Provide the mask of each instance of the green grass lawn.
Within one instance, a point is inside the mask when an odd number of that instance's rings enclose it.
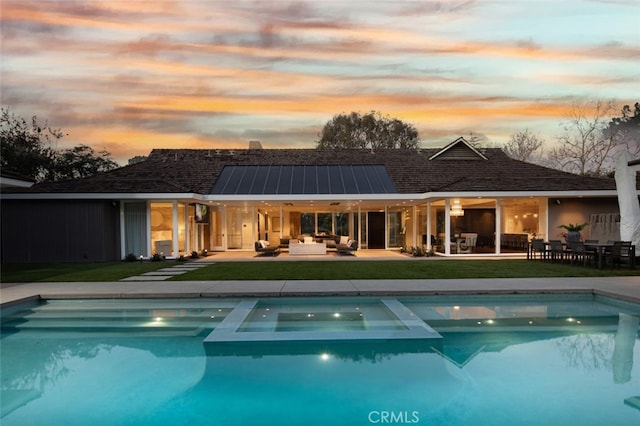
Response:
[[[276,280],[317,279],[321,280],[348,279],[440,279],[473,278],[546,277],[586,277],[640,275],[640,269],[631,270],[624,268],[598,270],[598,268],[555,264],[537,261],[517,260],[447,260],[438,260],[409,262],[405,261],[368,261],[356,262],[350,261],[312,262],[238,262],[218,263],[172,278],[172,280]]]
[[[499,260],[476,260],[435,259],[422,261],[340,261],[226,262],[214,263],[203,268],[171,278],[178,281],[191,280],[298,280],[314,279],[318,280],[349,279],[441,279],[476,278],[552,277],[640,276],[640,267],[633,270],[626,268],[607,269],[599,270],[595,268],[535,261],[503,259]],[[76,264],[2,265],[1,278],[3,283],[11,282],[112,281],[179,264],[175,260],[161,262],[121,262]]]
[[[141,274],[177,264],[177,261],[164,261],[160,262],[117,262],[95,263],[71,263],[49,264],[16,264],[2,265],[0,272],[0,278],[3,283],[8,282],[71,282],[88,281],[92,282],[103,281],[116,281],[131,276]]]

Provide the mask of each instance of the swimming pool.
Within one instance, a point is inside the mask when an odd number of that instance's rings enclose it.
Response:
[[[134,300],[56,300],[13,307],[2,311],[1,370],[2,425],[103,424],[165,425],[351,425],[390,424],[461,425],[543,424],[620,425],[637,424],[640,419],[640,383],[639,306],[590,295],[562,295],[554,296],[463,296],[359,298],[168,299]]]

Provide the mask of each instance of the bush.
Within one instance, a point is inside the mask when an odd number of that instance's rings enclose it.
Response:
[[[165,257],[158,253],[154,253],[151,258],[150,260],[153,262],[163,261]]]
[[[417,247],[411,247],[412,251],[412,255],[415,257],[423,257],[427,255],[426,251],[423,247],[419,246],[415,246]]]
[[[135,254],[131,253],[130,253],[126,255],[125,260],[128,262],[133,262],[137,261],[137,258]]]
[[[191,254],[191,258],[193,259],[197,259],[199,256],[197,252],[198,251],[193,251]]]

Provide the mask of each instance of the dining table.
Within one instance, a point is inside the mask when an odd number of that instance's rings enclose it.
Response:
[[[614,244],[609,242],[605,243],[584,243],[586,249],[595,252],[597,255],[598,268],[601,269],[604,267],[604,259],[607,249],[611,249]],[[635,246],[632,243],[629,256],[630,258],[630,268],[633,269],[635,268]]]

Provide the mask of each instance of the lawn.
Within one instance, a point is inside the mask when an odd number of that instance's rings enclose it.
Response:
[[[590,267],[555,264],[537,261],[517,260],[459,260],[441,259],[439,260],[411,262],[401,261],[367,261],[357,262],[349,261],[315,262],[311,261],[289,262],[238,262],[218,263],[172,278],[172,280],[294,280],[377,279],[438,279],[540,277],[587,277],[640,275],[640,269],[629,270],[628,268],[606,269],[600,270]]]
[[[415,262],[399,261],[332,261],[312,262],[307,261],[291,262],[220,262],[171,278],[178,281],[191,280],[195,281],[208,280],[307,280],[360,279],[435,279],[482,278],[549,277],[640,276],[640,267],[633,270],[622,268],[599,270],[595,268],[535,261],[505,259],[497,260],[475,260],[435,259]],[[1,272],[1,282],[44,282],[113,281],[166,267],[177,265],[177,261],[164,261],[162,262],[120,262],[75,264],[3,265]]]
[[[3,264],[0,273],[0,279],[2,283],[11,282],[72,282],[87,281],[91,282],[106,281],[116,281],[134,275],[138,275],[165,267],[176,265],[176,261],[163,261],[161,262],[126,262],[80,263],[34,264]]]

